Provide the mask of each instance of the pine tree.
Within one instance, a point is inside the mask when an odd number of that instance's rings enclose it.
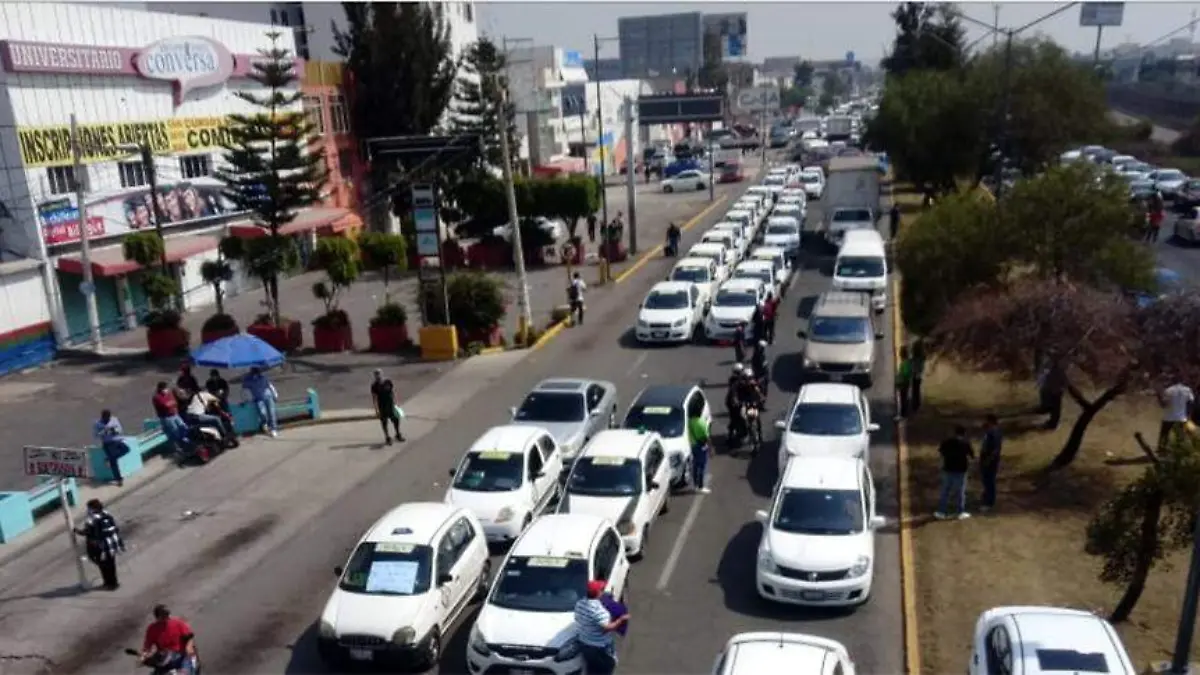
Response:
[[[328,173],[323,156],[313,150],[317,139],[314,126],[299,106],[302,97],[292,52],[279,46],[280,32],[270,32],[271,48],[258,51],[263,58],[253,64],[250,79],[260,85],[261,92],[237,91],[234,96],[260,109],[256,113],[230,115],[230,142],[224,146],[225,166],[216,170],[216,177],[225,184],[224,195],[240,209],[249,212],[253,220],[268,231],[270,245],[253,247],[257,259],[247,262],[263,281],[272,318],[277,325],[280,320],[278,278],[294,260],[292,241],[279,233],[281,227],[294,220],[298,211],[319,202]]]
[[[505,73],[506,58],[495,43],[486,38],[482,38],[469,48],[455,84],[455,99],[451,104],[449,127],[451,135],[478,134],[483,142],[484,154],[481,160],[486,167],[497,168],[502,166],[502,155],[500,139],[501,119],[506,120],[509,144],[513,162],[518,147],[515,106],[510,102],[502,102],[502,94],[507,85]]]

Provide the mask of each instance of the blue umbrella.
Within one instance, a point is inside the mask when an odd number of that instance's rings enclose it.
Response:
[[[261,339],[252,335],[242,333],[237,335],[226,337],[198,347],[191,351],[192,358],[197,366],[215,368],[247,368],[256,366],[269,368],[281,364],[284,360],[283,354]]]

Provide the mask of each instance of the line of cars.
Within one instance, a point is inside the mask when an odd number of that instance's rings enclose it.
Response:
[[[1165,201],[1179,201],[1200,204],[1200,179],[1191,178],[1178,168],[1164,167],[1157,167],[1134,156],[1119,153],[1100,145],[1089,145],[1064,152],[1060,156],[1060,162],[1067,163],[1080,161],[1089,162],[1107,168],[1129,182],[1131,200],[1144,200],[1156,191],[1162,195]]]

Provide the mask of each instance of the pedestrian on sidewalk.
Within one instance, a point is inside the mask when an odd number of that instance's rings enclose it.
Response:
[[[567,291],[569,303],[569,315],[575,325],[583,325],[585,308],[584,299],[584,293],[587,288],[587,284],[583,281],[579,272],[575,272],[573,276]]]
[[[113,477],[113,481],[119,487],[123,487],[123,478],[119,466],[118,460],[129,452],[129,448],[123,439],[123,429],[119,420],[114,416],[110,410],[106,409],[101,412],[100,417],[94,425],[93,435],[99,442]]]
[[[979,465],[980,477],[982,486],[981,511],[988,511],[995,507],[996,495],[996,486],[1002,446],[1002,434],[996,414],[988,414],[985,421],[983,435],[980,448]]]
[[[910,391],[910,400],[911,412],[915,413],[920,409],[922,401],[922,389],[924,373],[926,365],[926,346],[924,340],[918,338],[912,345],[911,357],[912,367]]]
[[[690,414],[687,423],[687,428],[691,447],[692,471],[692,483],[695,490],[705,495],[711,491],[706,484],[706,478],[708,462],[712,449],[709,425],[696,410],[694,414]]]
[[[594,244],[596,240],[597,228],[597,217],[595,213],[592,213],[587,216],[587,233],[589,240],[589,242]]]
[[[242,384],[244,394],[253,401],[260,415],[260,428],[265,428],[272,437],[278,437],[277,408],[278,393],[266,374],[259,367],[255,366],[243,377]]]
[[[385,444],[390,445],[394,442],[389,434],[388,422],[391,422],[394,429],[396,441],[402,442],[406,441],[400,430],[400,415],[396,403],[394,385],[392,381],[383,377],[381,369],[375,369],[373,373],[374,379],[370,388],[371,396],[385,436]]]
[[[176,446],[177,450],[182,450],[187,441],[188,434],[186,425],[179,413],[179,403],[174,393],[165,381],[161,381],[156,384],[155,392],[152,398],[152,405],[159,420],[164,433],[171,442]]]
[[[574,621],[580,653],[584,661],[586,672],[590,675],[609,675],[614,672],[616,664],[614,632],[618,631],[628,620],[628,615],[614,619],[600,599],[607,586],[606,582],[598,578],[587,583],[585,597],[579,598],[574,607]]]
[[[185,390],[190,395],[202,390],[198,381],[192,372],[190,364],[184,362],[180,367],[180,373],[176,381],[176,387]]]
[[[222,409],[226,412],[230,412],[229,399],[230,387],[228,382],[221,376],[220,371],[216,369],[212,369],[205,384],[205,388],[208,393],[217,398]]]
[[[763,307],[763,333],[761,339],[766,341],[767,344],[773,344],[775,334],[776,316],[779,303],[778,299],[772,292],[768,292]]]
[[[117,555],[125,551],[125,547],[118,525],[112,515],[107,512],[99,499],[92,499],[87,502],[87,511],[83,524],[76,529],[76,533],[84,537],[86,554],[89,560],[97,567],[100,572],[104,589],[112,591],[120,587],[116,565]]]
[[[954,435],[941,443],[938,450],[942,460],[940,493],[937,509],[934,514],[935,519],[943,520],[948,518],[949,499],[954,498],[957,502],[957,519],[966,519],[971,516],[966,510],[966,478],[970,462],[975,455],[967,438],[965,426],[957,425],[954,430]]]
[[[901,347],[899,352],[900,358],[895,377],[895,384],[897,405],[896,422],[906,419],[910,412],[910,396],[913,377],[913,364],[908,347]]]
[[[1164,218],[1164,212],[1165,206],[1162,194],[1157,189],[1149,200],[1147,219],[1147,226],[1145,239],[1147,242],[1154,243],[1158,241],[1162,223]]]
[[[1186,423],[1190,418],[1195,399],[1192,389],[1185,384],[1177,383],[1164,390],[1158,397],[1163,410],[1163,414],[1156,448],[1161,451],[1166,445],[1172,434],[1177,434],[1183,431]]]

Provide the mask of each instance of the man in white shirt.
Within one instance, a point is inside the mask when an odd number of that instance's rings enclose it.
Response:
[[[1164,390],[1160,396],[1160,402],[1163,407],[1163,415],[1158,442],[1158,446],[1160,450],[1164,447],[1171,433],[1181,431],[1190,418],[1195,397],[1191,388],[1184,384],[1177,383]]]
[[[584,305],[584,293],[587,289],[587,284],[583,281],[579,272],[575,272],[568,288],[568,297],[571,316],[575,325],[583,324],[585,306]]]
[[[209,426],[221,432],[224,443],[230,447],[236,447],[238,443],[237,435],[231,421],[221,411],[219,399],[206,391],[201,390],[193,394],[188,404],[186,412],[192,423]]]

